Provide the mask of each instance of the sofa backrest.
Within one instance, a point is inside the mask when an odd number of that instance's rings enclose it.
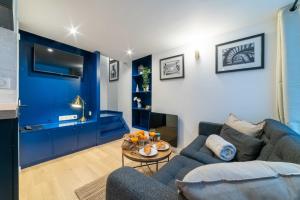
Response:
[[[269,157],[268,160],[269,161],[288,162],[300,164],[300,136],[283,136],[285,137],[281,138],[275,146],[273,151]]]
[[[300,149],[300,144],[299,140],[292,142],[293,138],[297,138],[300,137],[297,133],[292,130],[287,126],[283,124],[278,121],[270,119],[266,119],[266,124],[264,128],[264,132],[262,136],[262,138],[265,142],[266,143],[257,159],[259,160],[274,161],[279,161],[292,162],[292,160],[297,161],[297,158],[293,158],[288,155],[288,154],[292,153],[291,151],[298,149],[296,148]],[[285,150],[288,149],[290,150]]]

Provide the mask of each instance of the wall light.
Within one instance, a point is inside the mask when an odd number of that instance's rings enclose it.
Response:
[[[53,49],[49,48],[46,50],[51,53],[52,51],[53,53]]]
[[[195,60],[198,60],[196,61],[200,60],[200,54],[199,50],[195,50]]]

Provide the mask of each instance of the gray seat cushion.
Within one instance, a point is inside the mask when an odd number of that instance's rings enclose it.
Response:
[[[166,185],[175,190],[176,190],[175,180],[182,180],[187,173],[199,166],[204,165],[201,163],[183,156],[176,156],[170,160],[170,162],[165,165],[156,173],[152,176],[153,178]]]
[[[192,159],[196,160],[205,164],[206,164],[225,162],[215,156],[213,152],[208,149],[205,145],[205,142],[207,138],[207,136],[199,135],[194,141],[180,152],[181,155],[186,156]]]

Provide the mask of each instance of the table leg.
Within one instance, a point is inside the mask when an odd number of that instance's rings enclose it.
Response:
[[[156,165],[156,173],[158,170],[158,166],[159,162],[157,160]]]
[[[122,167],[124,167],[124,155],[122,153]]]
[[[169,163],[169,155],[167,159],[168,161]]]

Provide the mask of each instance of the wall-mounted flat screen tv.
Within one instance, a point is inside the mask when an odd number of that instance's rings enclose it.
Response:
[[[178,129],[178,116],[169,114],[157,113],[151,112],[150,117],[150,130],[152,130],[160,133],[161,135],[161,139],[171,144],[173,147],[177,147]]]
[[[84,60],[83,56],[78,55],[74,54],[64,51],[37,44],[35,44],[34,47],[34,64],[33,69],[35,72],[39,72],[58,75],[71,77],[78,78],[82,76],[83,72],[83,64]]]

